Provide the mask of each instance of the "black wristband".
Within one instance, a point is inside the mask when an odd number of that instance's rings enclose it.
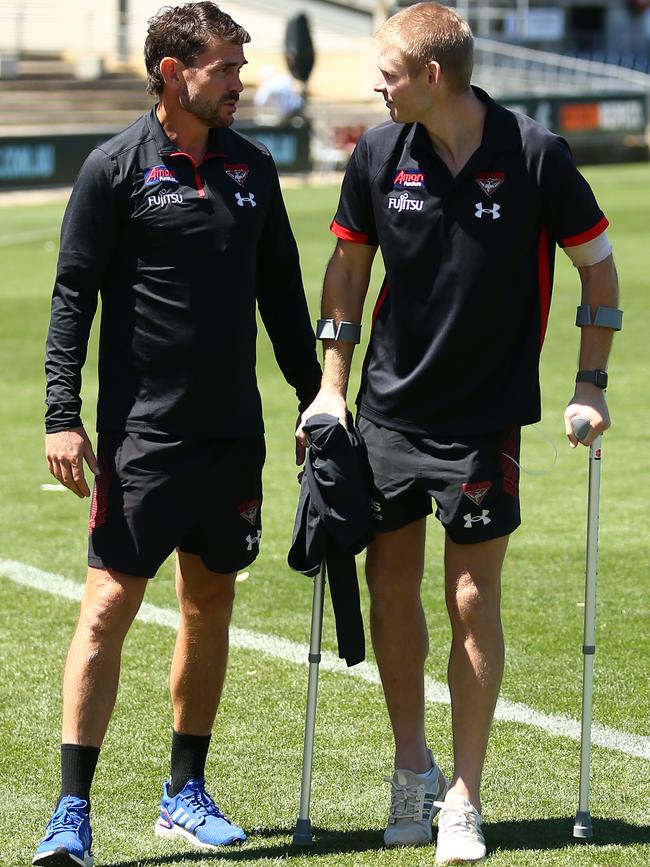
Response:
[[[608,384],[608,376],[607,371],[600,369],[593,370],[579,370],[576,376],[576,382],[587,382],[595,385],[602,390],[606,389]]]

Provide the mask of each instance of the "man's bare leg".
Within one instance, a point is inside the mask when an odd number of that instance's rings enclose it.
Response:
[[[505,536],[488,542],[469,545],[458,545],[447,536],[445,550],[446,601],[452,627],[452,644],[448,669],[448,675],[452,706],[452,721],[454,756],[454,774],[450,787],[451,791],[468,799],[477,810],[481,812],[480,783],[493,715],[503,675],[504,647],[500,613],[501,572],[509,537]]]
[[[170,687],[173,709],[173,726],[170,782],[164,785],[160,817],[155,826],[155,833],[162,837],[180,835],[200,846],[213,847],[245,842],[245,831],[220,815],[204,788],[205,768],[212,728],[221,696],[227,666],[229,627],[234,597],[236,573],[218,573],[208,569],[197,555],[179,551],[177,556],[176,589],[180,611],[180,623],[171,666]]]
[[[424,666],[428,651],[428,633],[420,596],[420,588],[424,569],[425,518],[392,532],[378,534],[368,548],[366,570],[371,599],[371,634],[395,741],[395,768],[408,768],[416,773],[425,773],[430,767],[424,728]]]
[[[106,732],[117,694],[122,646],[129,628],[141,604],[148,579],[123,574],[115,571],[89,567],[77,626],[67,656],[63,682],[63,703],[62,742],[100,748]]]
[[[228,655],[228,635],[234,597],[236,573],[217,573],[209,570],[198,556],[178,551],[176,578],[176,589],[180,611],[180,624],[171,665],[170,690],[172,699],[174,731],[195,735],[210,735],[216,714],[224,682]]]

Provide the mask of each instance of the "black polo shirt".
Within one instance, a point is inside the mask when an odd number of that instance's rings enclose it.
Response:
[[[265,147],[229,129],[211,129],[207,153],[199,164],[176,148],[164,132],[153,110],[94,151],[82,166],[64,217],[46,357],[47,401],[46,429],[50,432],[79,426],[81,370],[99,292],[102,300],[99,364],[98,430],[221,436],[256,435],[264,430],[255,372],[257,303],[282,372],[305,407],[314,397],[320,385],[320,369],[300,272],[298,253],[287,217],[273,160]]]
[[[341,239],[381,247],[386,273],[373,314],[373,325],[357,403],[361,414],[379,424],[405,432],[448,435],[493,432],[534,422],[540,419],[539,358],[550,308],[555,247],[578,245],[598,236],[608,226],[591,190],[576,167],[566,142],[529,118],[499,106],[477,87],[473,91],[488,105],[481,145],[455,179],[436,153],[424,126],[387,122],[365,133],[353,153],[343,184],[339,205],[331,230]]]

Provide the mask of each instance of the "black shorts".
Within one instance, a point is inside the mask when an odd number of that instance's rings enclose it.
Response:
[[[229,438],[198,437],[182,439],[167,435],[126,432],[122,433],[101,433],[98,438],[98,457],[101,473],[95,480],[89,525],[89,565],[149,578],[153,577],[162,563],[175,549],[199,555],[207,568],[220,573],[235,572],[253,562],[259,552],[261,534],[262,470],[265,458],[264,436]]]
[[[381,427],[360,416],[358,425],[366,445],[374,480],[373,511],[376,532],[387,532],[399,529],[432,513],[432,497],[437,503],[436,515],[453,541],[460,545],[487,541],[509,534],[520,525],[519,484],[520,428],[504,433],[467,437],[462,440],[416,436]]]

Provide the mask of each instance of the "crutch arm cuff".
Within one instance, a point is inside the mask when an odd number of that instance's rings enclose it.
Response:
[[[331,339],[337,341],[343,341],[357,344],[360,342],[361,330],[361,324],[347,321],[340,321],[337,326],[334,319],[318,319],[316,327],[316,337],[320,340]]]
[[[601,306],[597,306],[593,314],[591,305],[587,304],[582,304],[577,307],[576,321],[575,325],[579,327],[592,326],[610,328],[616,331],[622,330],[623,311],[618,308]]]

